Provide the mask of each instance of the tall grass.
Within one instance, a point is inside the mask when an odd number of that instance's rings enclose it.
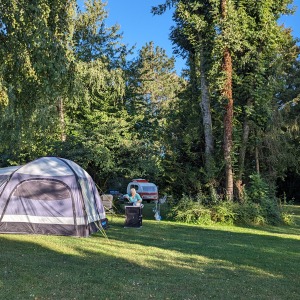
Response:
[[[144,219],[142,229],[124,228],[124,217],[109,216],[111,226],[107,232],[109,241],[98,233],[89,238],[81,238],[29,235],[0,235],[0,299],[176,299],[299,299],[300,292],[299,277],[300,256],[299,252],[300,238],[300,224],[288,227],[266,227],[199,226]],[[152,218],[150,205],[146,205],[145,212]]]

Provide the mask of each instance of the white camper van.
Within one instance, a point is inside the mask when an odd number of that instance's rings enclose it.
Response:
[[[157,186],[153,183],[151,183],[144,179],[133,179],[132,182],[129,183],[127,187],[127,194],[130,194],[130,190],[131,188],[135,188],[137,192],[138,193],[139,193],[143,200],[149,202],[154,200],[158,200],[158,190]]]

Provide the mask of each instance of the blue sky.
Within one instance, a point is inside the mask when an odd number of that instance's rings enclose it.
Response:
[[[174,24],[172,20],[172,12],[168,11],[164,14],[160,16],[153,16],[150,11],[152,6],[156,6],[158,4],[164,3],[164,0],[106,0],[107,4],[106,8],[109,15],[107,21],[107,25],[110,26],[117,23],[121,26],[120,32],[123,32],[123,42],[131,46],[136,45],[136,49],[139,50],[148,42],[153,41],[155,45],[165,49],[168,56],[172,57],[172,44],[169,39],[170,27]],[[279,20],[280,24],[284,23],[285,27],[291,27],[293,30],[293,36],[300,38],[300,0],[295,0],[293,5],[297,6],[297,10],[295,14],[291,16],[285,16]],[[185,64],[182,59],[176,57],[176,69],[179,74],[181,69]],[[82,7],[83,0],[77,0],[78,4]]]

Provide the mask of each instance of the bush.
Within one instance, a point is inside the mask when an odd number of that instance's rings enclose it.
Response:
[[[261,218],[257,217],[261,215],[261,209],[260,205],[255,203],[249,202],[243,202],[245,203],[237,204],[235,208],[236,218],[237,223],[244,224],[256,224],[259,222],[261,222]]]
[[[231,202],[225,201],[227,202],[222,202],[212,207],[211,212],[212,210],[212,213],[211,218],[214,223],[219,223],[229,225],[233,225],[235,221],[236,217],[236,213],[234,211],[234,204]]]
[[[283,221],[284,224],[287,225],[295,225],[295,223],[294,219],[292,215],[285,211],[283,211],[281,215],[281,217]]]
[[[204,205],[203,202],[206,203],[208,200],[201,195],[198,195],[195,199],[184,194],[183,196],[178,202],[171,210],[170,217],[177,221],[186,223],[193,224],[209,225],[215,223],[220,223],[230,225],[234,223],[235,218],[235,214],[233,210],[233,205],[227,202],[218,202],[216,205],[215,203],[210,206]]]
[[[243,224],[266,225],[266,224],[273,225],[278,225],[287,221],[287,218],[283,219],[282,210],[275,196],[273,196],[272,192],[269,186],[263,178],[258,174],[254,174],[250,176],[250,180],[251,179],[249,188],[245,190],[245,202],[244,202],[236,207],[237,222]]]
[[[170,212],[169,217],[170,217],[177,221],[192,224],[209,224],[210,222],[210,210],[206,208],[202,205],[201,201],[195,201],[190,197],[186,195],[183,195],[176,205],[173,206]]]
[[[178,202],[173,202],[169,216],[175,220],[186,223],[207,225],[216,223],[230,225],[237,224],[260,225],[269,225],[290,224],[294,223],[292,217],[284,211],[284,207],[280,205],[277,199],[273,194],[271,189],[264,179],[259,174],[255,174],[250,176],[251,181],[248,189],[245,189],[245,197],[243,202],[239,203],[228,201],[224,201],[217,195],[213,195],[207,196],[202,193],[193,198],[184,194]]]
[[[250,178],[250,186],[248,190],[246,188],[246,199],[250,200],[251,202],[260,204],[265,202],[272,198],[271,195],[270,189],[268,185],[265,181],[260,175],[261,174],[254,174],[249,176]]]

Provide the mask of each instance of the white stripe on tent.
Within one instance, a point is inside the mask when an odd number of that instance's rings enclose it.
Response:
[[[74,225],[74,218],[72,217],[53,217],[39,216],[19,215],[4,215],[2,222],[8,222],[21,223],[21,222],[25,223],[44,224]],[[84,225],[85,221],[84,217],[76,217],[77,226],[78,225]]]

